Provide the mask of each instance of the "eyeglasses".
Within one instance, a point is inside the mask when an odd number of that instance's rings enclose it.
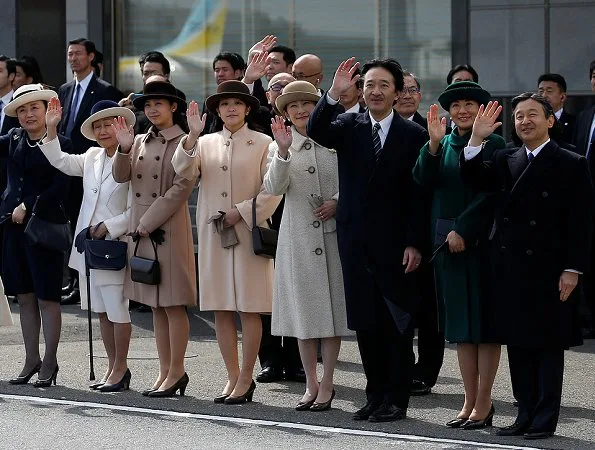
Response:
[[[408,93],[408,94],[412,96],[417,94],[420,93],[420,89],[416,87],[408,87],[410,88],[405,88],[402,90],[402,94],[404,95]]]
[[[268,88],[269,91],[280,92],[290,83],[285,83],[285,84],[278,82],[279,83],[275,83]]]
[[[303,73],[292,73],[292,76],[297,80],[301,80],[314,77],[319,75],[323,72],[320,72],[309,75],[307,75]]]

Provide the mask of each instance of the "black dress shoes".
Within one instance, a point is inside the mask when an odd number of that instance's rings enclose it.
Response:
[[[283,374],[282,370],[277,368],[273,366],[268,366],[261,370],[256,377],[256,381],[263,383],[270,383],[280,381],[283,379]]]
[[[459,428],[465,423],[468,421],[468,418],[456,418],[449,421],[445,424],[447,427],[454,428]]]
[[[301,367],[293,369],[288,369],[286,368],[284,372],[284,379],[288,381],[290,381],[304,383],[306,382],[306,377],[304,369]]]
[[[411,393],[412,396],[421,396],[426,395],[431,393],[431,387],[426,384],[425,382],[418,380],[413,380],[412,382]]]
[[[526,439],[531,440],[546,439],[552,437],[554,434],[554,432],[548,431],[531,431],[530,429],[522,436]]]
[[[515,423],[509,426],[504,427],[497,430],[496,433],[499,436],[520,436],[524,435],[530,424],[523,423],[519,423],[515,422]]]
[[[371,413],[368,419],[369,422],[388,422],[401,420],[406,418],[406,410],[398,407],[395,405],[387,403],[383,403],[380,407]]]
[[[381,403],[377,403],[368,401],[362,408],[356,411],[353,415],[353,420],[361,421],[362,420],[368,420],[372,412],[373,412],[381,406]]]

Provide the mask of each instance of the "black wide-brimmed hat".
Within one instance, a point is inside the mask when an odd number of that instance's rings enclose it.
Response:
[[[476,83],[471,81],[461,81],[459,82],[455,82],[449,85],[439,96],[438,101],[444,110],[448,111],[452,102],[459,100],[472,100],[476,101],[480,104],[486,105],[491,100],[491,94]]]
[[[260,104],[258,99],[252,95],[250,93],[248,86],[242,82],[234,80],[229,80],[218,85],[216,94],[209,96],[206,100],[206,105],[208,110],[215,115],[217,115],[217,110],[220,100],[227,98],[238,98],[249,106],[254,113],[259,108]]]
[[[143,110],[146,101],[152,99],[156,99],[160,98],[169,100],[178,104],[178,110],[182,112],[185,111],[187,106],[185,101],[177,95],[177,90],[171,83],[164,81],[153,81],[144,85],[143,92],[141,96],[133,100],[134,106],[139,110]]]

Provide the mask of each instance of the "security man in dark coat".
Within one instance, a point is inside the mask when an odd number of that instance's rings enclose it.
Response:
[[[496,121],[501,109],[495,102],[481,108],[475,120],[471,139],[461,156],[461,174],[464,180],[480,190],[497,192],[491,253],[496,326],[503,344],[508,346],[509,365],[513,390],[519,403],[517,417],[513,425],[500,429],[497,434],[505,436],[523,435],[528,439],[548,438],[554,434],[559,417],[564,369],[564,350],[581,342],[576,323],[578,295],[576,289],[580,276],[588,269],[592,232],[593,192],[586,159],[559,146],[549,138],[548,131],[554,124],[554,113],[548,102],[538,94],[526,93],[514,98],[512,102],[515,129],[523,144],[520,148],[499,150],[489,162],[481,162],[482,141],[501,124]]]

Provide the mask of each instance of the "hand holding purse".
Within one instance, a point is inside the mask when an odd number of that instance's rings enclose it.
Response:
[[[273,229],[257,226],[256,221],[256,198],[254,198],[252,204],[252,232],[253,250],[256,255],[271,259],[275,258],[278,239],[278,231]]]

